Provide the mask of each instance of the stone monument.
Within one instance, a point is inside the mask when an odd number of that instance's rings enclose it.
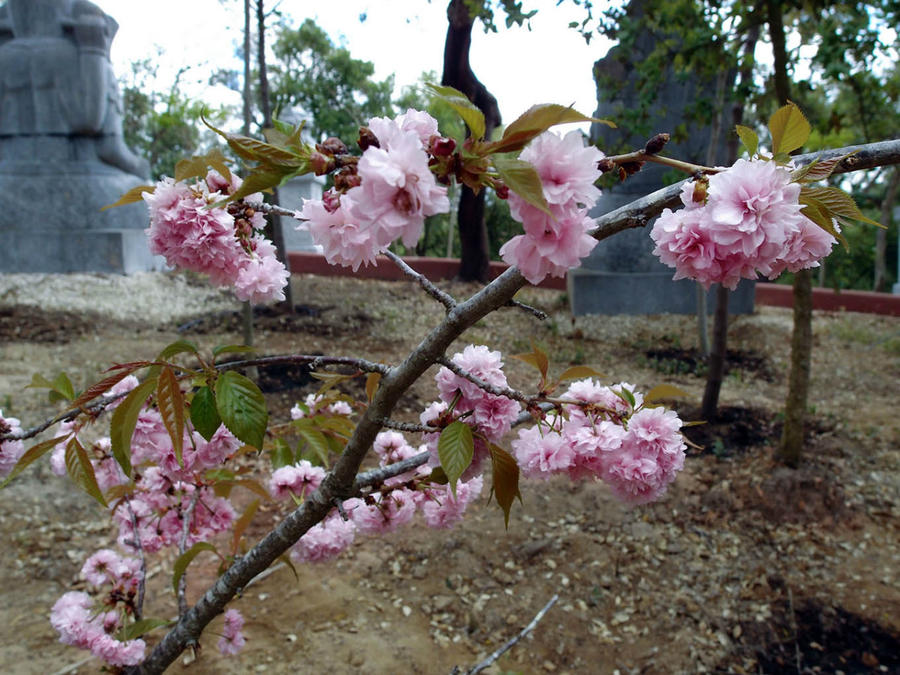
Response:
[[[0,233],[5,245],[0,260],[0,272],[132,272],[160,267],[159,261],[150,254],[143,231],[147,224],[146,210],[141,203],[100,211],[134,186],[149,183],[149,164],[126,148],[122,130],[122,101],[108,53],[119,24],[88,0],[10,0],[0,8],[0,200]]]
[[[636,66],[653,51],[657,41],[666,37],[647,30],[637,34],[631,48],[613,47],[606,56],[595,63],[595,77],[598,87],[598,109],[595,116],[617,122],[617,130],[598,124],[592,125],[591,136],[608,155],[640,148],[657,132],[670,132],[673,136],[663,154],[705,165],[710,134],[706,125],[685,121],[688,110],[716,106],[716,83],[702,82],[694,75],[682,77],[667,67],[654,87],[656,99],[648,106],[642,104],[642,77]],[[599,243],[581,267],[568,272],[568,293],[573,314],[619,314],[692,313],[696,311],[696,283],[690,280],[672,281],[674,270],[662,264],[652,253],[654,247],[648,227],[623,232]],[[606,188],[592,211],[593,216],[600,216],[665,186],[667,178],[679,180],[686,176],[661,165],[647,163],[638,173],[612,188]],[[734,313],[753,312],[753,282],[742,282],[729,301],[729,310]],[[713,163],[725,163],[725,140],[730,130],[730,115],[725,114]],[[626,11],[632,20],[651,9],[645,0],[631,0]],[[715,307],[714,294],[710,292],[707,304],[710,313]],[[725,88],[733,81],[734,73],[724,73]]]

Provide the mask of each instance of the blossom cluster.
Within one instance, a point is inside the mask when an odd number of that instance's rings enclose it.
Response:
[[[142,639],[123,640],[115,636],[123,628],[122,615],[134,612],[134,600],[143,575],[140,562],[137,558],[123,557],[109,549],[103,549],[89,557],[82,569],[81,574],[88,583],[98,589],[106,589],[102,601],[95,604],[91,595],[85,592],[66,592],[53,606],[50,617],[51,625],[59,632],[61,642],[87,650],[110,665],[120,667],[137,665],[143,660],[146,645]]]
[[[533,284],[539,284],[547,275],[563,277],[569,269],[579,266],[581,258],[586,257],[598,242],[588,234],[595,225],[587,213],[600,195],[600,191],[594,184],[601,175],[596,163],[605,156],[593,146],[584,147],[582,133],[576,130],[562,136],[548,130],[536,138],[521,153],[519,158],[532,164],[537,171],[549,209],[548,213],[529,203],[522,197],[513,192],[508,195],[511,214],[522,223],[525,233],[512,238],[499,250],[503,260],[517,267],[525,278]]]
[[[301,562],[319,562],[331,559],[344,551],[354,542],[356,534],[376,535],[394,531],[410,523],[419,510],[429,528],[447,529],[461,521],[468,506],[482,491],[484,478],[480,475],[458,483],[455,494],[445,485],[436,485],[424,480],[431,471],[426,467],[421,467],[386,480],[382,490],[362,498],[354,498],[344,501],[341,508],[346,517],[334,512],[322,522],[311,528],[292,549],[291,556]],[[416,447],[411,445],[403,434],[395,431],[383,431],[377,435],[373,447],[382,468],[424,452],[425,446]],[[295,465],[279,469],[274,473],[281,476],[302,475],[308,482],[296,481],[286,488],[275,484],[275,476],[270,484],[273,492],[289,490],[298,497],[308,494],[309,483],[315,483],[324,477],[324,471],[302,460]]]
[[[230,203],[226,208],[213,205],[226,199],[240,187],[242,181],[233,173],[229,181],[213,169],[204,179],[191,184],[166,177],[158,182],[153,193],[142,193],[150,214],[150,227],[146,230],[151,252],[163,256],[170,266],[193,270],[208,275],[212,283],[219,286],[232,286],[237,299],[258,303],[284,299],[283,289],[288,280],[288,272],[276,256],[275,246],[261,234],[266,222],[262,214],[251,206],[246,201],[262,201],[261,195],[250,195],[247,200]]]
[[[467,478],[480,473],[483,461],[489,454],[488,442],[497,443],[511,428],[520,411],[519,403],[504,395],[493,394],[480,387],[470,380],[455,373],[446,367],[442,367],[435,376],[440,400],[426,408],[420,417],[422,424],[434,424],[440,416],[450,414],[472,427],[474,440],[474,453],[472,463],[462,477]],[[492,387],[503,389],[507,387],[507,379],[503,369],[502,354],[483,345],[468,345],[463,351],[454,355],[451,360],[458,368]],[[433,466],[439,464],[437,450],[439,433],[425,435]]]
[[[354,185],[342,193],[331,189],[320,200],[305,200],[299,217],[308,221],[307,226],[315,243],[321,246],[329,263],[352,267],[355,272],[362,264],[374,264],[376,255],[386,250],[393,241],[400,239],[408,246],[414,246],[422,232],[425,217],[449,211],[449,205],[446,187],[438,185],[429,165],[429,157],[426,149],[431,138],[438,135],[437,121],[428,114],[411,109],[394,119],[372,118],[367,125],[377,141],[365,149],[357,165]]]
[[[134,484],[127,497],[113,503],[111,516],[118,529],[117,543],[122,550],[132,554],[155,553],[166,547],[186,548],[231,528],[237,516],[233,506],[204,481],[203,476],[208,469],[222,466],[243,445],[222,425],[208,441],[195,431],[185,428],[181,461],[176,456],[172,441],[158,410],[145,406],[138,415],[131,445],[131,462],[134,469]],[[110,635],[121,627],[117,613],[97,614],[89,610],[93,601],[85,593],[67,593],[56,603],[51,618],[62,642],[90,650],[111,665],[135,665],[144,652],[143,640],[121,642]],[[97,587],[108,581],[116,598],[133,597],[139,580],[136,558],[122,557],[110,550],[102,550],[87,560],[81,572],[86,580]],[[88,445],[90,459],[99,489],[104,492],[130,482],[112,455],[110,438],[103,437]],[[66,439],[79,431],[72,422],[62,422],[56,434],[61,440],[51,454],[50,465],[54,474],[65,475]],[[107,398],[126,393],[138,385],[137,377],[127,376],[106,394]],[[120,402],[115,400],[108,405],[113,408]],[[234,639],[230,648],[242,642]]]
[[[818,261],[829,254],[835,241],[834,237],[801,213],[802,205],[798,202],[801,186],[792,180],[789,169],[772,161],[739,159],[732,167],[709,177],[705,193],[696,182],[686,183],[681,195],[684,208],[678,211],[664,210],[652,229],[651,236],[656,245],[654,253],[664,263],[676,269],[674,279],[692,278],[707,286],[717,282],[733,290],[742,278],[755,279],[758,273],[772,279],[787,270],[793,272],[818,265]]]
[[[555,474],[565,474],[574,479],[593,477],[602,479],[618,498],[628,503],[639,504],[658,499],[683,467],[686,446],[680,433],[681,421],[674,411],[644,406],[642,395],[626,382],[611,387],[600,385],[590,379],[573,382],[561,398],[571,402],[562,406],[560,414],[550,415],[543,423],[521,430],[512,445],[520,469],[526,477],[546,478]]]
[[[0,479],[10,474],[18,461],[25,452],[25,447],[23,441],[19,440],[7,440],[5,441],[0,441]],[[4,417],[0,409],[0,433],[18,433],[22,431],[19,419],[10,417]]]

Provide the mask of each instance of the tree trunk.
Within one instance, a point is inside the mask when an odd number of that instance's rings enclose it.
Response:
[[[720,285],[717,290],[713,329],[713,344],[708,359],[708,366],[701,413],[703,419],[710,421],[716,419],[721,387],[724,377],[725,356],[727,352],[728,304],[729,291]],[[740,72],[740,81],[732,110],[732,121],[735,126],[743,122],[744,105],[740,90],[749,86],[752,81],[752,67],[751,58],[759,38],[759,27],[752,24],[743,45],[745,63]],[[728,135],[727,152],[727,164],[733,164],[737,158],[738,147],[736,134],[732,133]],[[706,164],[713,164],[710,160]]]
[[[713,332],[713,339],[708,361],[708,370],[701,411],[701,418],[708,422],[714,421],[717,415],[718,400],[723,380],[727,347],[728,310],[729,290],[720,284],[716,290],[716,305]]]
[[[793,330],[791,342],[791,358],[788,389],[784,413],[784,428],[776,457],[789,466],[795,467],[799,464],[803,448],[804,426],[808,397],[811,363],[812,341],[812,275],[810,270],[801,270],[795,274],[793,289]],[[787,70],[787,56],[782,11],[782,3],[778,0],[767,0],[767,19],[773,50],[775,92],[780,106],[786,105],[790,98],[790,91]]]
[[[470,67],[469,52],[474,19],[465,0],[451,0],[447,8],[448,29],[445,43],[442,84],[453,87],[464,93],[485,115],[486,134],[487,138],[501,122],[499,107],[495,98],[477,78]],[[469,187],[463,185],[458,210],[458,218],[461,252],[460,279],[468,281],[487,281],[489,277],[489,244],[484,216],[485,204],[483,190],[476,195]]]
[[[886,259],[887,229],[878,228],[876,232],[875,267],[875,275],[873,288],[877,292],[882,292],[886,290]],[[880,219],[881,224],[886,228],[890,226],[893,207],[896,200],[898,189],[900,185],[900,170],[896,166],[892,171],[882,204]]]
[[[267,72],[265,48],[265,21],[264,0],[256,0],[256,15],[258,36],[257,53],[260,93],[260,108],[263,118],[263,128],[269,128],[273,127]],[[281,217],[270,213],[268,233],[276,249],[276,255],[290,274],[290,266],[283,234]],[[279,308],[288,312],[294,312],[293,292],[289,278],[285,291],[285,301],[279,304]],[[269,203],[279,205],[279,192],[276,186],[268,199]]]
[[[804,426],[807,404],[811,364],[812,340],[812,275],[809,269],[796,272],[793,288],[793,315],[794,323],[791,344],[791,367],[789,377],[789,385],[784,414],[784,426],[779,449],[776,456],[779,460],[792,467],[798,466],[802,454],[804,435]]]

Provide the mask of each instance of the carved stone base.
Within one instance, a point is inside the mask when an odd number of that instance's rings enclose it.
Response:
[[[0,160],[0,239],[4,243],[0,255],[0,273],[54,273],[87,272],[130,273],[164,268],[163,259],[150,253],[144,232],[148,224],[147,210],[143,202],[101,211],[101,207],[115,202],[128,190],[148,181],[96,161],[39,161]]]

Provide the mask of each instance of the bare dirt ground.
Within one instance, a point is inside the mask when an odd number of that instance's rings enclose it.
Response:
[[[337,562],[298,568],[299,580],[285,567],[249,587],[235,604],[247,617],[247,646],[238,657],[222,658],[215,649],[215,622],[195,658],[187,654],[170,672],[203,673],[449,673],[454,665],[471,666],[521,630],[555,593],[560,598],[535,630],[487,672],[555,673],[900,673],[900,535],[900,423],[895,406],[900,372],[900,320],[843,313],[816,313],[811,415],[804,467],[794,472],[772,460],[784,395],[791,319],[787,310],[762,307],[754,315],[734,318],[729,331],[730,371],[723,388],[721,422],[689,430],[705,450],[691,452],[684,471],[662,502],[643,508],[622,507],[600,484],[552,481],[522,484],[523,504],[513,508],[508,532],[496,505],[477,504],[465,522],[450,532],[414,527],[387,537],[361,540]],[[75,294],[102,308],[110,320],[86,313],[76,301],[35,303],[12,291],[0,292],[0,409],[30,425],[55,412],[41,391],[25,388],[35,371],[51,377],[62,369],[81,387],[111,363],[151,357],[174,339],[189,338],[204,348],[240,340],[234,305],[218,295],[192,295],[192,284],[176,279],[148,306],[139,294],[127,299],[128,314],[107,309],[103,298],[122,290],[81,280]],[[100,664],[58,643],[47,617],[55,598],[80,584],[77,574],[86,556],[115,539],[101,509],[75,488],[43,467],[33,468],[0,494],[0,673],[96,673]],[[692,317],[596,317],[571,320],[560,293],[529,289],[522,299],[552,313],[543,324],[515,309],[503,310],[470,329],[465,342],[484,343],[507,354],[527,351],[532,337],[550,352],[555,372],[581,362],[646,390],[665,381],[686,390],[692,398],[678,404],[685,420],[693,417],[702,392]],[[396,362],[440,316],[442,310],[409,284],[300,276],[293,279],[301,313],[288,317],[264,311],[258,318],[257,342],[262,353],[329,353]],[[314,387],[294,372],[268,375],[269,407],[278,418]],[[171,558],[152,563],[148,615],[172,616]],[[397,417],[411,420],[436,394],[431,380],[419,382],[402,402]],[[213,577],[215,565],[201,557],[191,569],[190,593],[196,596]],[[527,390],[535,384],[526,364],[506,359],[511,383]],[[474,288],[447,283],[444,288],[460,298]],[[280,514],[270,509],[255,527],[257,533]],[[155,310],[181,308],[157,326]]]

